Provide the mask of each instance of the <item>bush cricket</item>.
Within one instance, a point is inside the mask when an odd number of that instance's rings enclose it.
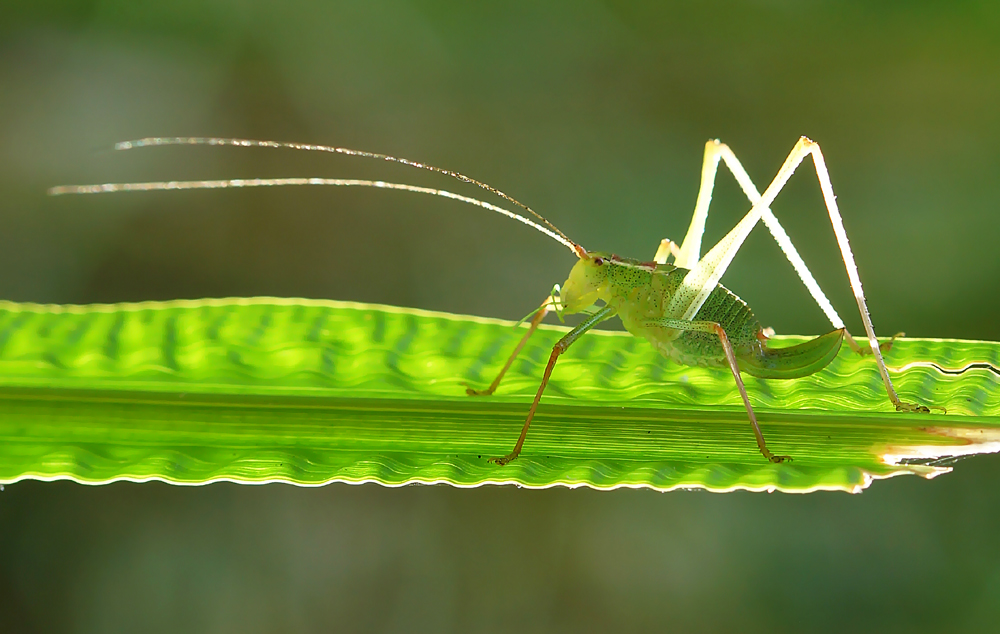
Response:
[[[538,325],[550,311],[560,315],[583,313],[587,317],[555,344],[513,450],[504,457],[490,458],[490,462],[503,466],[519,456],[532,420],[559,356],[594,325],[618,315],[629,334],[648,340],[664,357],[685,365],[728,368],[736,382],[760,452],[770,462],[779,463],[791,458],[769,451],[741,377],[742,372],[764,379],[800,378],[822,370],[837,356],[844,340],[855,353],[873,355],[889,400],[898,411],[929,412],[929,407],[902,401],[895,391],[882,356],[898,335],[881,344],[876,339],[857,269],[819,144],[801,136],[762,195],[729,147],[714,139],[705,145],[701,183],[694,213],[682,244],[663,239],[652,260],[642,261],[585,249],[535,211],[494,187],[453,171],[398,157],[329,146],[237,139],[194,137],[158,137],[118,143],[116,150],[169,145],[203,145],[281,148],[326,152],[389,161],[444,174],[487,190],[528,213],[530,218],[480,200],[442,190],[383,181],[317,178],[244,179],[131,183],[53,187],[49,195],[141,191],[299,185],[360,186],[400,190],[442,196],[494,211],[533,227],[569,249],[578,259],[564,284],[558,285],[532,314],[527,330],[490,386],[483,390],[467,389],[468,395],[492,395]],[[768,331],[762,327],[747,304],[719,283],[721,278],[753,228],[762,220],[835,330],[795,346],[774,349],[768,345]],[[867,336],[867,346],[859,345],[852,337],[769,207],[795,170],[807,157],[811,157]],[[720,160],[730,169],[752,206],[742,220],[702,257],[699,252]]]

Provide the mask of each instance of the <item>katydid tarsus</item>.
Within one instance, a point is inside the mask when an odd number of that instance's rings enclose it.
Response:
[[[681,245],[664,238],[651,261],[641,261],[585,249],[532,209],[499,190],[460,173],[393,156],[328,146],[224,138],[173,137],[144,139],[116,144],[118,150],[167,145],[223,145],[299,149],[373,158],[437,172],[480,187],[525,210],[534,220],[483,201],[442,190],[373,180],[314,178],[247,179],[129,183],[56,187],[49,190],[52,195],[115,192],[297,185],[359,186],[392,189],[436,195],[476,205],[527,224],[570,249],[578,259],[564,284],[556,287],[532,315],[526,332],[490,386],[484,390],[466,389],[469,395],[492,395],[534,331],[550,311],[564,314],[585,313],[587,318],[555,344],[515,446],[508,455],[489,460],[501,466],[515,459],[521,452],[530,425],[557,360],[573,342],[597,324],[617,314],[630,334],[647,339],[662,355],[682,364],[728,368],[736,382],[760,452],[771,462],[782,462],[791,458],[771,453],[766,444],[741,377],[741,372],[765,379],[798,378],[823,370],[837,355],[844,339],[856,354],[872,354],[889,399],[897,411],[928,412],[929,407],[902,401],[896,393],[882,356],[895,337],[880,345],[874,331],[855,262],[819,145],[802,136],[762,195],[729,147],[715,139],[706,143],[700,189],[690,226]],[[756,223],[762,220],[835,330],[790,348],[770,348],[767,331],[763,330],[746,303],[718,283]],[[795,170],[807,157],[811,157],[867,336],[867,346],[859,345],[850,334],[769,207]],[[727,165],[752,205],[743,219],[704,256],[700,255],[702,238],[720,160]]]

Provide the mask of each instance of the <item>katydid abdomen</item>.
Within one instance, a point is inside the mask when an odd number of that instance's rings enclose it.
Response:
[[[562,290],[562,299],[566,304],[565,312],[574,312],[580,304],[580,297],[600,299],[617,313],[628,333],[647,340],[665,357],[683,365],[723,368],[729,366],[722,339],[713,331],[685,330],[662,325],[664,319],[678,319],[677,315],[669,314],[668,308],[675,293],[683,292],[682,282],[689,270],[671,265],[627,259],[612,255],[595,253],[594,257],[602,262],[598,267],[581,259],[575,266]],[[785,379],[807,376],[825,367],[837,356],[843,339],[843,330],[837,330],[798,345],[782,348],[771,348],[760,324],[748,304],[718,283],[694,317],[694,322],[718,324],[726,333],[740,370],[758,378]]]
[[[787,379],[804,377],[823,369],[838,355],[843,339],[843,330],[836,330],[798,345],[780,348],[771,348],[760,324],[747,304],[722,285],[718,285],[695,316],[695,321],[718,323],[725,331],[732,345],[740,370],[757,378],[774,379]],[[627,330],[632,334],[647,339],[662,355],[683,365],[726,368],[728,364],[720,338],[712,332],[682,331],[633,322],[623,310],[620,314]],[[677,269],[675,275],[684,276],[686,269]]]

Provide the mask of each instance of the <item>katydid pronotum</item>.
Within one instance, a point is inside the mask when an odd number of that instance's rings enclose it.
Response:
[[[327,146],[223,138],[175,137],[142,139],[117,144],[116,149],[169,145],[221,145],[299,149],[373,158],[437,172],[480,187],[525,210],[539,222],[492,204],[442,190],[381,181],[316,178],[249,179],[124,183],[50,188],[51,195],[113,192],[297,185],[323,185],[376,187],[436,195],[476,205],[527,224],[570,249],[578,259],[563,286],[557,285],[531,317],[528,329],[490,386],[484,390],[466,389],[469,395],[492,395],[533,332],[550,311],[564,314],[585,313],[587,318],[555,344],[515,446],[509,454],[489,461],[502,466],[519,456],[530,425],[557,360],[575,340],[602,321],[618,315],[628,333],[648,340],[663,356],[686,365],[727,367],[736,382],[760,452],[771,462],[782,462],[791,458],[773,454],[766,445],[740,373],[768,379],[797,378],[823,370],[837,355],[844,339],[855,353],[873,355],[889,399],[898,411],[929,412],[929,407],[902,401],[896,393],[882,357],[895,338],[879,344],[870,319],[859,275],[819,145],[802,136],[762,195],[730,148],[716,139],[706,143],[700,189],[690,226],[681,245],[664,238],[652,261],[640,261],[585,249],[532,209],[499,190],[459,173],[392,156]],[[799,345],[775,349],[768,346],[768,332],[760,326],[748,305],[718,282],[758,221],[762,220],[835,330]],[[813,159],[821,190],[868,338],[868,346],[860,346],[850,334],[769,207],[803,159]],[[702,257],[699,252],[720,160],[730,169],[752,206],[742,220]]]

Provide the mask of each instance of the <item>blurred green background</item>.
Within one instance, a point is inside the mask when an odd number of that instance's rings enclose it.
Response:
[[[649,258],[661,237],[682,238],[695,202],[704,141],[718,137],[730,144],[762,189],[801,134],[822,144],[879,332],[928,337],[999,339],[1000,219],[1000,10],[996,3],[727,2],[560,2],[454,3],[427,1],[107,1],[3,3],[0,18],[0,299],[71,304],[254,294],[356,300],[517,319],[532,309],[573,263],[566,250],[520,225],[457,203],[394,192],[302,189],[45,198],[48,186],[113,181],[272,176],[371,177],[481,194],[436,175],[358,159],[266,150],[168,147],[124,154],[108,151],[115,141],[154,135],[226,135],[342,145],[424,160],[487,181],[536,208],[583,246]],[[876,484],[862,496],[616,492],[335,485],[319,489],[218,485],[196,488],[125,484],[94,488],[65,483],[20,483],[0,493],[0,632],[296,632],[995,631],[1000,620],[1000,460],[989,456],[960,462],[955,473],[928,482],[906,477]],[[820,334],[829,327],[766,232],[758,228],[723,280],[780,333]],[[812,169],[803,169],[773,207],[852,330],[861,328]],[[722,236],[748,208],[728,173],[722,171],[705,244]]]

